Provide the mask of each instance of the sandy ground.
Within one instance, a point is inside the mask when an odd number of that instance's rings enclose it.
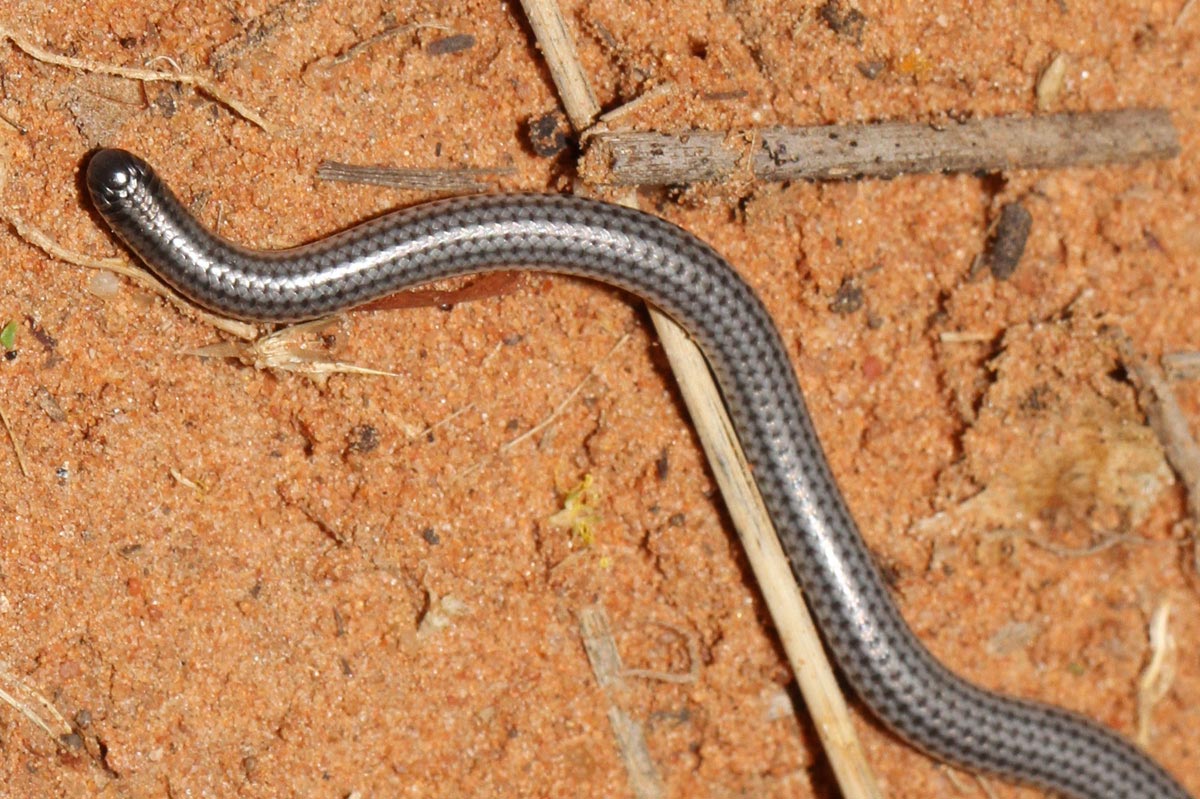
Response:
[[[0,401],[29,472],[6,437],[0,447],[0,688],[51,721],[49,732],[0,703],[0,771],[7,796],[204,797],[619,797],[632,795],[578,631],[583,608],[604,608],[626,665],[686,678],[631,680],[622,702],[645,731],[668,797],[837,795],[719,501],[642,308],[626,296],[580,281],[530,277],[501,296],[451,307],[349,315],[304,341],[317,356],[393,372],[395,376],[334,375],[324,382],[186,353],[229,337],[134,286],[48,256],[7,229],[0,317],[16,324],[14,349],[0,364]],[[941,659],[979,683],[1069,706],[1133,736],[1152,613],[1170,602],[1176,677],[1150,715],[1149,749],[1200,795],[1200,606],[1184,502],[1102,328],[1118,324],[1150,355],[1195,348],[1198,337],[1200,13],[1177,1],[999,3],[858,1],[862,25],[832,26],[818,3],[605,1],[567,4],[584,63],[606,109],[668,82],[675,87],[622,120],[632,128],[665,131],[1034,112],[1036,79],[1058,52],[1068,57],[1059,110],[1168,106],[1181,133],[1183,156],[1168,162],[1110,168],[645,191],[643,205],[710,240],[762,294],[786,338],[837,476],[912,625]],[[32,2],[0,5],[0,25],[60,54],[132,67],[178,68],[204,76],[268,120],[268,132],[187,86],[97,76],[39,62],[7,44],[0,53],[0,113],[24,130],[0,129],[6,162],[5,211],[81,254],[120,253],[82,196],[79,169],[94,146],[125,146],[150,159],[207,223],[258,247],[297,244],[428,194],[316,181],[322,159],[419,167],[502,167],[496,189],[566,190],[572,156],[538,157],[527,142],[529,122],[556,108],[554,89],[517,6],[478,2]],[[928,761],[860,714],[857,725],[888,797],[985,796],[978,782]],[[1006,282],[967,277],[1002,203],[1020,199],[1033,215],[1033,232],[1018,271]],[[591,546],[550,523],[569,489],[590,474],[598,517]],[[1200,428],[1200,388],[1186,381],[1175,386],[1192,426]],[[863,292],[857,311],[830,310],[847,280]],[[992,781],[996,797],[1037,795]]]

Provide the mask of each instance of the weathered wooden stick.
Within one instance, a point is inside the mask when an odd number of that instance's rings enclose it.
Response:
[[[762,180],[841,179],[860,177],[893,177],[907,173],[982,171],[1095,165],[1175,157],[1180,151],[1177,133],[1166,109],[1128,109],[1093,113],[1068,113],[1029,117],[996,117],[938,124],[893,122],[789,128],[779,127],[736,133],[697,131],[674,134],[650,132],[610,132],[593,134],[580,171],[588,181],[609,185],[661,185],[724,180],[741,172]]]

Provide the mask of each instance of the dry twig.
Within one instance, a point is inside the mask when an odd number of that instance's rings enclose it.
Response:
[[[737,133],[692,131],[675,134],[630,131],[598,133],[591,137],[579,171],[586,180],[603,185],[661,185],[724,180],[742,173],[748,161],[754,176],[762,180],[843,179],[858,177],[893,177],[903,174],[1084,166],[1176,157],[1180,151],[1178,135],[1165,109],[1128,109],[1093,113],[1066,113],[1024,118],[1010,117],[983,118],[942,124],[892,122],[788,128],[778,127]]]
[[[677,87],[673,82],[668,81],[659,84],[630,101],[600,115],[598,122],[606,126],[612,125],[621,118],[658,99],[667,96],[676,91]],[[592,134],[588,131],[583,131],[581,138],[585,141]]]

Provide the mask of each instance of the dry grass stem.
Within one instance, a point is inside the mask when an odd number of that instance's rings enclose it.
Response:
[[[7,415],[2,407],[0,407],[0,423],[2,423],[9,438],[21,472],[24,477],[30,477],[30,472],[27,464],[23,447],[19,440],[14,433],[12,429]]]
[[[950,344],[971,343],[983,343],[992,341],[996,338],[995,334],[983,332],[961,331],[947,331],[939,334],[939,342]]]
[[[290,372],[304,375],[322,384],[331,374],[350,374],[397,377],[398,374],[328,359],[323,354],[304,350],[299,337],[321,330],[335,321],[336,317],[326,317],[320,319],[289,326],[252,341],[236,341],[222,342],[188,351],[189,355],[213,358],[233,358],[257,369]]]
[[[446,416],[438,421],[409,434],[409,438],[412,439],[424,437],[446,425],[475,407],[475,403],[471,402]]]
[[[945,766],[941,770],[942,774],[951,785],[956,793],[965,795],[971,791],[960,773],[951,767]]]
[[[600,115],[598,122],[608,126],[641,107],[660,98],[670,95],[678,87],[672,82],[668,81],[659,84],[634,99]],[[585,130],[582,135],[585,140],[591,132]]]
[[[456,193],[479,192],[492,188],[492,184],[483,179],[515,174],[516,167],[475,168],[407,168],[358,165],[329,161],[323,161],[317,166],[316,177],[321,180],[383,186],[392,188],[437,193]]]
[[[608,352],[595,362],[589,371],[568,393],[549,414],[527,431],[500,445],[496,452],[476,462],[459,473],[455,479],[461,480],[474,475],[488,463],[494,456],[505,456],[521,443],[550,426],[556,419],[560,417],[569,405],[579,394],[587,383],[598,373],[600,369],[629,338],[631,334],[625,333],[617,341]],[[442,423],[472,407],[470,404],[446,419]]]
[[[1177,664],[1177,646],[1169,627],[1171,608],[1170,600],[1165,600],[1153,612],[1149,626],[1150,661],[1139,677],[1137,691],[1137,725],[1136,740],[1139,745],[1149,749],[1153,735],[1152,716],[1154,706],[1166,696],[1174,682]]]
[[[595,362],[587,374],[542,421],[520,435],[502,445],[499,449],[499,454],[506,454],[519,444],[543,430],[562,414],[566,408],[578,395],[589,381],[597,374],[599,370],[629,338],[630,334],[626,333],[622,335],[607,353]]]
[[[273,132],[272,128],[261,115],[220,88],[205,77],[179,71],[163,71],[151,69],[119,66],[87,59],[65,56],[41,47],[10,31],[0,29],[0,35],[31,57],[41,62],[85,72],[109,75],[144,82],[172,82],[191,86],[268,133]],[[177,67],[176,61],[165,56],[158,56],[155,60],[165,60]]]
[[[12,674],[5,664],[0,664],[0,681],[6,684],[0,691],[0,700],[18,711],[53,739],[57,745],[61,745],[63,738],[73,732],[70,725],[47,698]]]
[[[1188,0],[1184,5],[1176,17],[1173,25],[1177,27],[1183,23],[1184,23],[1191,13],[1196,3],[1196,0]]]
[[[522,0],[522,6],[550,72],[561,101],[575,131],[580,132],[589,128],[600,113],[601,107],[591,87],[560,8],[555,0]]]
[[[986,778],[975,774],[975,780],[984,794],[989,799],[997,799],[997,795],[989,780]]]
[[[1116,533],[1109,534],[1096,543],[1083,547],[1068,547],[1060,545],[1025,530],[1009,529],[1005,528],[985,533],[980,537],[989,540],[1023,540],[1038,548],[1065,559],[1091,557],[1118,546],[1127,545],[1131,546],[1146,545],[1177,545],[1176,541],[1149,539],[1130,534]]]

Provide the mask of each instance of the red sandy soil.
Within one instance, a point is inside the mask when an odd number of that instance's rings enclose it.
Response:
[[[393,372],[397,376],[336,375],[325,381],[186,354],[227,336],[123,280],[114,291],[95,273],[46,255],[10,230],[0,240],[5,273],[0,318],[17,322],[15,356],[1,362],[0,401],[30,473],[4,439],[0,496],[0,689],[46,699],[75,730],[62,742],[0,703],[0,772],[6,796],[203,797],[619,797],[632,795],[577,628],[580,609],[603,605],[627,666],[696,675],[692,683],[630,679],[624,709],[642,724],[669,797],[836,796],[804,708],[791,708],[792,680],[641,307],[626,296],[582,281],[529,277],[503,295],[453,306],[350,314],[307,342],[316,355]],[[1200,11],[1172,2],[912,3],[857,1],[862,30],[834,30],[815,3],[601,1],[566,5],[583,63],[606,109],[669,81],[674,88],[621,120],[632,129],[669,130],[1033,113],[1037,78],[1058,52],[1069,59],[1057,111],[1167,106],[1181,134],[1182,157],[1146,165],[837,183],[753,184],[643,192],[643,205],[708,239],[757,287],[785,335],[835,472],[914,629],[952,668],[986,685],[1066,705],[1133,735],[1138,676],[1149,660],[1149,616],[1170,601],[1177,676],[1153,712],[1149,749],[1200,795],[1200,606],[1184,502],[1101,328],[1118,324],[1149,355],[1194,348],[1200,336],[1197,116],[1200,109]],[[568,190],[572,156],[537,157],[528,144],[527,123],[557,107],[554,90],[517,5],[476,2],[41,2],[3,3],[0,25],[58,53],[125,66],[171,68],[206,76],[268,120],[269,133],[187,86],[97,76],[39,62],[9,45],[0,52],[0,112],[25,130],[0,129],[6,168],[4,212],[91,256],[119,251],[84,199],[77,173],[92,147],[126,146],[154,162],[203,220],[256,247],[293,245],[429,195],[314,180],[321,160],[411,167],[507,167],[497,189]],[[887,797],[984,796],[977,782],[927,760],[860,713],[857,724]],[[1032,212],[1033,230],[1019,270],[1007,281],[967,278],[1001,205],[1019,199]],[[547,522],[584,474],[593,477],[599,519],[590,548]],[[1174,386],[1192,427],[1200,427],[1200,389],[1185,381]],[[845,314],[829,308],[848,279],[862,289],[862,308]],[[332,58],[387,28],[421,25],[367,45],[337,64]],[[1140,537],[1085,557],[1064,555],[1116,535]],[[469,34],[467,49],[440,54],[439,40]],[[503,454],[500,447],[552,416],[553,422]],[[992,780],[997,797],[1038,795]]]

